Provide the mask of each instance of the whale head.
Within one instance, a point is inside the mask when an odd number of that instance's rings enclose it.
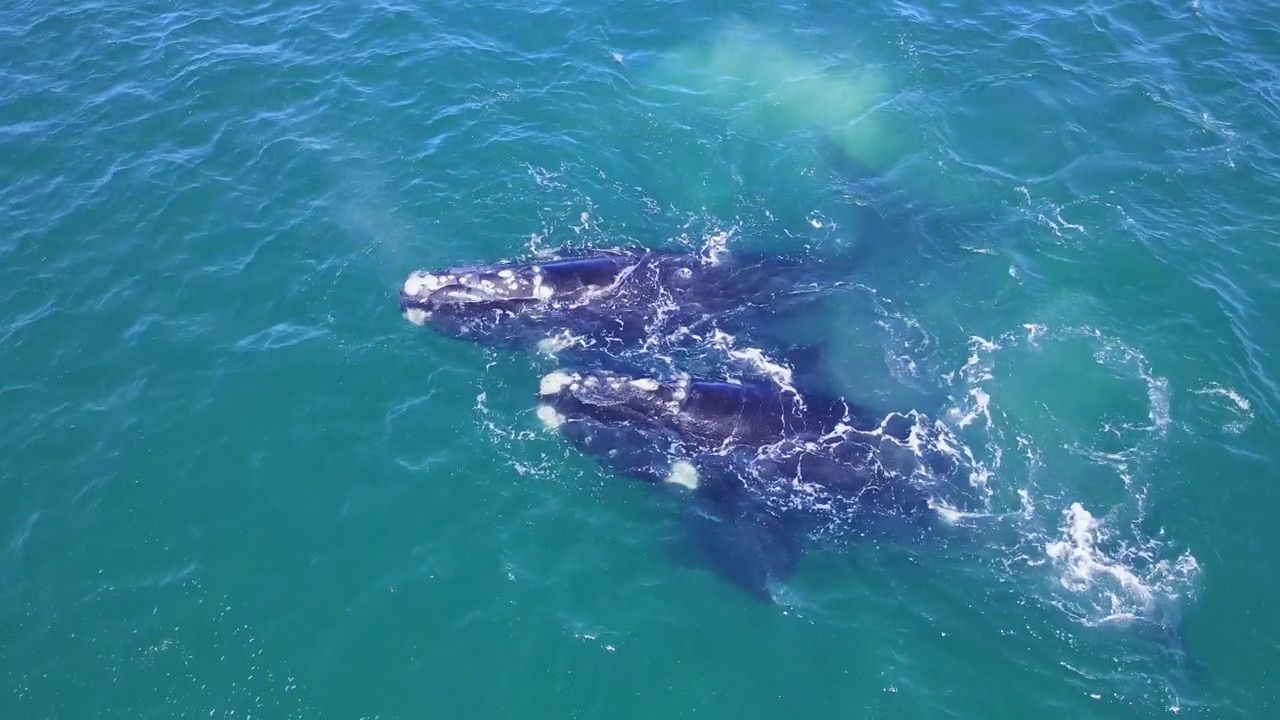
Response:
[[[399,293],[399,306],[406,319],[417,325],[424,325],[440,316],[461,315],[481,316],[489,313],[518,312],[528,306],[549,300],[554,294],[554,288],[543,283],[541,273],[528,267],[519,275],[512,269],[455,268],[438,272],[415,271],[406,280]]]
[[[807,420],[800,406],[794,404],[779,385],[768,381],[727,381],[695,377],[659,378],[601,370],[583,372],[556,371],[542,377],[538,394],[545,409],[541,413],[558,421],[584,421],[599,425],[625,425],[653,436],[679,438],[683,442],[694,441],[712,446],[769,444],[777,442],[790,432],[803,429]]]
[[[447,334],[463,337],[499,339],[521,329],[556,329],[566,324],[567,314],[594,296],[605,296],[620,283],[628,267],[623,256],[606,256],[541,263],[458,267],[438,271],[417,271],[408,276],[398,294],[398,302],[402,315],[414,325],[427,326]]]
[[[664,383],[652,378],[631,376],[600,370],[589,372],[575,372],[557,371],[545,375],[540,382],[539,395],[544,407],[553,412],[558,421],[591,421],[601,424],[625,424],[633,428],[657,431],[677,423],[687,393],[685,381]]]

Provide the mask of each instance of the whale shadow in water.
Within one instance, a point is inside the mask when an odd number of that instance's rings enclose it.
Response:
[[[818,141],[818,151],[831,182],[831,191],[839,195],[846,222],[856,228],[856,244],[865,260],[875,259],[879,265],[885,259],[909,253],[929,256],[939,253],[944,255],[966,244],[981,245],[995,224],[995,215],[967,205],[962,207],[942,202],[914,193],[894,182],[891,172],[878,172],[851,155],[837,142],[823,136]]]

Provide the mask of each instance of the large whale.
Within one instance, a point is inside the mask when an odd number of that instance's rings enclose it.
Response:
[[[486,344],[530,349],[559,336],[580,347],[616,353],[628,349],[697,343],[716,329],[730,333],[768,333],[770,327],[825,286],[841,282],[850,270],[840,257],[815,257],[807,254],[728,253],[718,258],[678,251],[639,249],[585,251],[536,261],[518,261],[411,272],[398,293],[399,308],[406,320],[448,336]]]
[[[767,380],[727,381],[705,377],[655,378],[597,369],[589,372],[559,370],[544,376],[540,382],[538,416],[610,472],[670,487],[689,496],[684,520],[702,564],[756,598],[772,599],[771,587],[794,574],[805,537],[816,530],[914,539],[941,529],[937,500],[951,505],[964,500],[954,481],[959,465],[955,456],[919,452],[931,431],[915,414],[884,413],[816,393],[801,394]]]

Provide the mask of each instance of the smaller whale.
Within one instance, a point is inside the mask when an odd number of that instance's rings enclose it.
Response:
[[[817,528],[837,527],[845,533],[917,538],[937,529],[938,515],[932,503],[957,469],[954,459],[939,454],[922,458],[911,448],[920,440],[921,427],[911,415],[875,412],[839,399],[808,392],[804,396],[769,381],[730,382],[708,378],[663,379],[601,371],[552,372],[540,380],[538,417],[611,472],[680,490],[690,496],[686,514],[689,533],[706,566],[755,598],[771,600],[770,585],[787,580],[795,572],[805,535]]]
[[[513,262],[410,273],[398,294],[399,309],[408,321],[451,337],[494,345],[531,349],[553,337],[569,332],[583,346],[614,353],[644,345],[694,343],[713,329],[750,333],[786,313],[792,302],[818,291],[824,283],[839,282],[846,269],[835,263],[824,264],[813,257],[761,253],[731,254],[714,262],[698,255],[669,250],[598,250],[534,262]]]

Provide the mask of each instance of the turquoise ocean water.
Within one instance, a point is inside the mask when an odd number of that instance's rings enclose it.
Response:
[[[0,11],[0,718],[667,718],[1004,718],[1275,717],[1280,654],[1275,577],[1280,345],[1280,22],[1268,2],[1102,0],[1067,6],[985,2],[755,3],[309,3],[296,0],[199,4],[14,0]],[[893,404],[942,397],[936,413],[974,455],[993,519],[971,542],[927,548],[855,542],[810,552],[774,607],[755,602],[710,574],[672,561],[680,543],[671,504],[647,486],[607,475],[536,422],[534,392],[555,356],[496,350],[437,336],[400,318],[394,292],[413,269],[531,257],[539,250],[626,243],[734,250],[819,249],[857,258],[844,285],[791,330],[827,340],[826,370],[843,393]]]

